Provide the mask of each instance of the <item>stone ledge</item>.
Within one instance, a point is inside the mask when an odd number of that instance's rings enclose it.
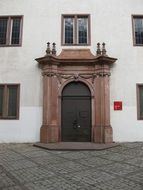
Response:
[[[119,146],[121,145],[119,143],[115,143],[99,144],[87,142],[60,142],[58,143],[46,143],[48,144],[42,143],[36,143],[32,145],[38,147],[45,149],[52,150],[58,150],[56,151],[63,150],[69,150],[67,151],[71,150],[76,151],[76,150],[78,151],[82,150],[80,151],[87,150],[95,150],[100,151],[98,150],[103,150]]]

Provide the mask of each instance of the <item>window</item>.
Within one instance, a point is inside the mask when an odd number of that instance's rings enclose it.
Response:
[[[143,16],[133,16],[133,33],[134,41],[134,45],[138,46],[142,46],[143,44]]]
[[[19,97],[20,85],[18,84],[0,84],[0,119],[18,119],[19,115]]]
[[[137,107],[138,115],[138,119],[142,119],[143,121],[143,84],[137,84]]]
[[[90,44],[90,40],[89,23],[90,18],[89,15],[62,15],[62,45],[88,45]]]
[[[5,17],[0,17],[0,46],[17,46],[21,45],[22,29],[22,16],[7,16]]]

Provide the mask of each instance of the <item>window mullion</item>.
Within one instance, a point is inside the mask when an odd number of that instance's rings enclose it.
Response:
[[[77,37],[78,39],[78,34],[77,21],[77,15],[75,15],[74,20],[74,44],[78,44]]]
[[[9,45],[12,45],[11,40],[12,42],[12,32],[13,22],[13,18],[10,17],[9,26]]]
[[[11,26],[11,19],[12,18],[8,17],[7,28],[6,41],[6,45],[10,45],[10,40]]]

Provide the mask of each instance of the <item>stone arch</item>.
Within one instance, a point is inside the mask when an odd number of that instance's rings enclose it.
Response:
[[[81,79],[76,80],[74,79],[70,79],[68,80],[67,80],[62,84],[61,85],[58,92],[58,96],[61,97],[63,89],[65,88],[65,86],[72,82],[80,82],[85,84],[89,89],[91,94],[91,98],[95,97],[94,96],[94,90],[93,85],[88,82],[87,80]]]

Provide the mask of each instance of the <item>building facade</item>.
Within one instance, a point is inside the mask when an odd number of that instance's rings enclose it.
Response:
[[[16,0],[0,0],[0,11],[0,142],[35,142],[39,141],[44,143],[66,141],[104,143],[130,141],[143,141],[143,76],[142,72],[143,68],[143,4],[142,0],[122,0],[118,1],[112,0],[91,0],[88,2],[85,0],[48,0],[32,0],[28,1]]]

